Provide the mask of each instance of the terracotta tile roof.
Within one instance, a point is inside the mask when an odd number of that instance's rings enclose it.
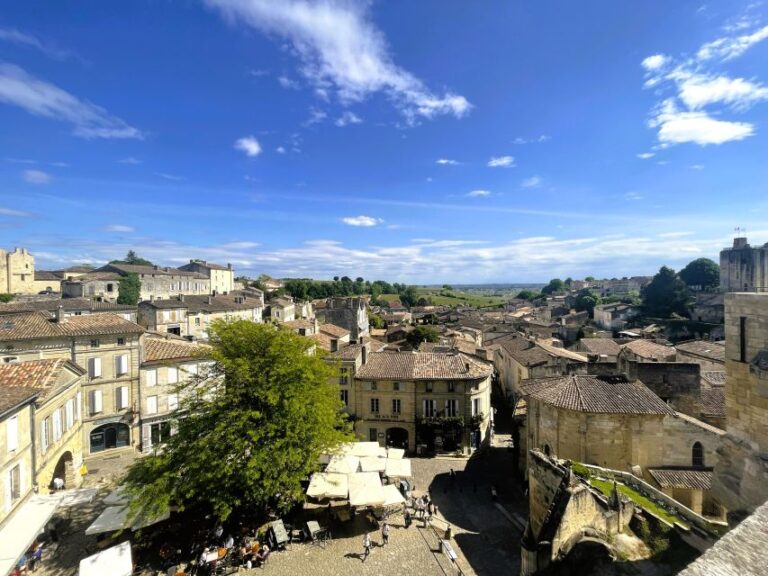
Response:
[[[692,469],[648,469],[651,475],[662,488],[680,488],[702,490],[710,490],[713,473],[712,470]]]
[[[722,342],[716,342],[701,340],[695,340],[676,344],[676,349],[681,352],[698,356],[717,362],[725,364],[725,344]]]
[[[48,314],[44,312],[31,312],[5,315],[0,318],[0,341],[8,341],[64,337],[133,334],[139,334],[144,332],[144,328],[115,314],[95,314],[67,317],[64,322],[58,323]]]
[[[658,344],[650,340],[644,339],[638,339],[623,345],[622,349],[628,350],[632,352],[636,355],[643,358],[661,360],[674,359],[676,352],[675,347]]]
[[[702,381],[707,384],[714,387],[721,387],[725,386],[726,380],[726,371],[701,371],[701,377]]]
[[[85,374],[85,370],[68,360],[64,359],[41,359],[0,365],[0,387],[8,386],[39,389],[44,399],[51,392],[59,381],[65,370],[72,372],[74,377]]]
[[[108,264],[96,270],[96,272],[110,272],[135,273],[139,275],[172,276],[187,276],[200,279],[207,279],[207,276],[199,273],[168,267],[121,264]]]
[[[701,415],[714,418],[725,418],[726,414],[725,397],[725,387],[719,386],[701,390]]]
[[[0,415],[2,415],[19,405],[33,401],[40,394],[40,390],[31,388],[11,386],[0,386]]]
[[[311,335],[307,336],[315,341],[315,344],[324,350],[331,351],[332,345],[332,338],[328,334],[322,333],[318,333]]]
[[[147,337],[144,341],[144,363],[149,363],[173,360],[178,361],[197,358],[202,354],[211,349],[209,346],[198,344],[184,340],[172,338],[156,337]]]
[[[283,325],[288,327],[292,329],[297,329],[301,328],[308,329],[315,329],[315,324],[313,321],[305,319],[295,319],[297,320],[292,320],[284,322]]]
[[[58,274],[52,271],[36,270],[34,273],[34,281],[61,281],[62,277]]]
[[[178,297],[172,298],[141,302],[139,306],[159,309],[187,309],[190,314],[251,310],[262,306],[261,299],[252,295],[247,296],[228,294],[226,295],[185,295],[181,301]]]
[[[133,306],[106,302],[95,301],[87,298],[64,298],[62,299],[48,299],[36,301],[22,302],[13,302],[0,304],[0,315],[11,313],[43,311],[54,312],[61,306],[65,312],[80,311],[135,311],[137,307]]]
[[[341,338],[350,335],[350,331],[346,328],[340,327],[330,323],[326,323],[319,326],[319,331],[326,334],[336,338]]]
[[[585,353],[616,357],[621,348],[619,344],[612,339],[608,338],[584,338],[580,340],[580,347],[584,349]]]
[[[675,415],[671,408],[640,381],[630,381],[623,376],[603,376],[572,375],[561,377],[534,379],[523,382],[523,394],[559,408],[583,412],[598,413],[641,414]]]
[[[484,379],[492,374],[493,368],[488,364],[461,353],[419,353],[404,352],[392,353],[383,352],[370,354],[366,364],[357,371],[356,378],[366,380],[469,380]]]
[[[69,282],[105,281],[119,281],[122,277],[119,273],[111,271],[91,271],[70,280],[62,280]]]

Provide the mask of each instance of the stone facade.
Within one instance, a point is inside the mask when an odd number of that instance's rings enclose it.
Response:
[[[630,361],[625,363],[625,375],[632,380],[640,380],[658,396],[676,410],[697,418],[701,418],[702,408],[701,367],[696,363],[672,362],[642,362]]]
[[[190,263],[180,267],[178,269],[201,274],[209,278],[211,294],[228,294],[235,290],[234,277],[234,270],[231,264],[227,264],[227,266],[206,262],[205,260],[190,260]]]
[[[629,320],[638,314],[638,308],[622,303],[615,303],[596,306],[593,313],[595,323],[599,326],[606,330],[617,331],[623,330],[627,325]]]
[[[18,394],[0,392],[0,526],[26,499],[32,492],[34,474],[33,465],[33,402],[39,391],[21,390]]]
[[[354,297],[350,298],[328,298],[324,313],[325,322],[345,328],[350,331],[350,342],[356,342],[369,335],[369,325],[366,300],[359,297]]]
[[[36,294],[37,292],[34,280],[34,270],[35,264],[34,257],[24,248],[16,248],[11,253],[4,250],[0,250],[0,292],[14,294]]]
[[[736,515],[753,511],[768,498],[768,294],[732,293],[725,296],[726,315],[726,427],[727,433],[720,451],[713,481],[713,488],[728,509]]]
[[[768,292],[768,243],[761,247],[753,247],[748,244],[746,237],[734,238],[733,247],[723,249],[720,253],[720,291],[725,292]]]

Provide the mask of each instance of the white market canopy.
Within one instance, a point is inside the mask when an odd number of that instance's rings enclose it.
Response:
[[[92,502],[96,495],[98,490],[97,488],[88,488],[84,489],[74,490],[58,493],[60,496],[60,500],[59,507],[73,507]]]
[[[348,454],[339,454],[332,457],[326,469],[326,472],[345,474],[357,473],[359,466],[359,457]]]
[[[32,544],[54,513],[59,503],[61,492],[50,496],[36,495],[32,496],[29,500],[20,506],[0,530],[0,574],[9,574],[16,566],[19,560]]]
[[[392,478],[408,478],[412,476],[411,469],[411,460],[407,459],[387,459],[386,462],[385,476]]]
[[[385,472],[387,458],[372,457],[361,457],[360,460],[360,472]]]
[[[391,448],[387,448],[387,459],[402,459],[406,450],[398,448],[393,448],[389,447]]]
[[[131,576],[133,572],[133,566],[130,542],[125,542],[88,557],[80,561],[78,576]]]
[[[386,457],[386,448],[381,447],[377,442],[357,442],[344,447],[344,451],[358,457]]]
[[[307,495],[313,498],[322,499],[328,498],[335,499],[347,499],[349,491],[348,475],[344,474],[323,472],[319,472],[312,475],[309,486],[307,490]]]
[[[349,485],[349,497],[350,505],[358,507],[371,506],[380,506],[384,504],[386,499],[384,491],[379,474],[376,472],[362,472],[348,475]]]
[[[384,506],[392,506],[402,504],[406,501],[395,484],[390,484],[383,487],[385,498]]]
[[[90,535],[116,531],[123,529],[140,529],[167,519],[171,516],[169,511],[158,517],[147,517],[140,513],[136,518],[129,519],[129,510],[128,506],[111,506],[106,508],[96,520],[86,529],[85,534]]]
[[[120,486],[117,488],[104,498],[103,502],[108,506],[123,506],[129,504],[129,498],[125,491],[124,486]]]

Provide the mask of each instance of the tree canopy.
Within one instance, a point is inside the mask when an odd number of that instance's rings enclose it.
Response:
[[[117,303],[135,306],[138,302],[140,298],[141,286],[141,282],[137,273],[128,273],[119,280]]]
[[[685,284],[677,275],[673,269],[663,266],[648,285],[643,288],[642,293],[644,313],[650,316],[667,318],[674,313],[683,316],[688,315],[687,306],[690,299],[690,294]]]
[[[545,294],[549,294],[562,291],[566,289],[565,283],[559,278],[555,278],[550,281],[547,285],[542,288],[541,292]]]
[[[543,297],[543,294],[533,290],[526,289],[519,291],[515,298],[531,301]]]
[[[678,275],[689,288],[699,290],[709,290],[719,286],[720,272],[720,266],[709,258],[699,258],[692,261],[681,270]]]
[[[150,261],[140,257],[133,250],[129,250],[123,260],[114,260],[110,261],[110,264],[119,264],[140,265],[153,266],[154,264]]]
[[[181,418],[176,419],[177,433],[169,438],[162,450],[138,460],[130,469],[124,482],[133,498],[134,511],[142,508],[151,513],[163,512],[171,505],[198,511],[224,521],[232,515],[260,518],[269,511],[284,512],[303,497],[302,482],[316,469],[319,456],[351,438],[337,387],[328,380],[339,374],[338,367],[327,363],[320,354],[312,354],[312,341],[289,330],[242,320],[229,322],[215,321],[211,327],[211,367],[196,378],[179,386]]]
[[[587,288],[578,291],[574,305],[575,311],[588,311],[590,317],[593,317],[594,308],[601,303],[601,299],[599,295]]]
[[[433,328],[426,326],[420,325],[407,335],[406,340],[411,346],[415,348],[423,342],[429,342],[433,343],[440,342],[439,333]]]

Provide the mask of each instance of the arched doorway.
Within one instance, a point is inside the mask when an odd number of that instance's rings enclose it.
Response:
[[[396,427],[387,429],[386,434],[386,444],[388,447],[401,448],[407,450],[408,448],[408,431],[403,428]]]
[[[64,488],[71,488],[75,486],[75,478],[73,464],[73,454],[69,451],[65,451],[60,457],[54,469],[52,476],[49,481],[48,486],[49,490],[54,488],[54,479],[59,478],[64,481]]]
[[[123,423],[110,423],[94,428],[90,434],[90,452],[91,454],[110,449],[128,446],[130,443],[130,430],[127,424]]]

